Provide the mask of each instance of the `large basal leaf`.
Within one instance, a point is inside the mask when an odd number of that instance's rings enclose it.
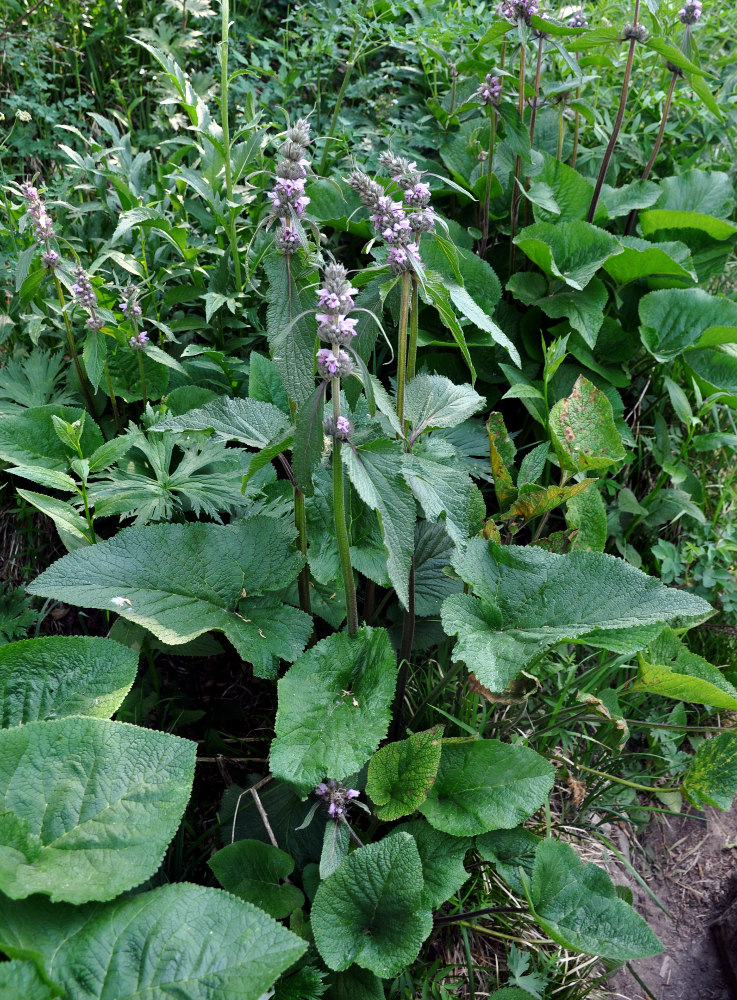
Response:
[[[415,612],[418,617],[439,616],[443,600],[451,594],[459,592],[462,588],[462,584],[446,575],[443,570],[450,565],[455,546],[440,523],[433,523],[422,519],[417,522],[415,534],[414,576],[415,590]]]
[[[85,410],[55,405],[48,405],[28,409],[17,414],[0,418],[0,459],[13,465],[61,470],[66,470],[73,452],[61,442],[54,429],[52,416],[56,416],[69,423],[74,423],[84,415]],[[102,435],[94,421],[87,416],[80,441],[84,455],[89,455],[104,443]]]
[[[737,710],[737,689],[726,679],[718,668],[696,654],[692,653],[672,630],[666,628],[654,643],[638,657],[639,664],[638,677],[633,689],[645,691],[693,703],[708,705],[718,709]]]
[[[120,346],[108,355],[107,360],[112,387],[116,396],[129,402],[143,400],[143,389],[140,376],[139,359],[143,366],[146,384],[146,395],[149,400],[159,400],[166,392],[169,380],[168,368],[152,357],[156,348],[152,348],[139,352],[131,349],[127,346]],[[101,381],[101,389],[109,395],[109,388],[105,377]]]
[[[278,684],[278,708],[275,725],[276,737],[271,747],[270,762],[272,773],[299,786],[304,793],[326,777],[338,780],[357,772],[367,761],[387,733],[398,668],[387,634],[384,630],[364,627],[354,636],[338,632],[318,643],[300,657]]]
[[[730,732],[723,732],[703,742],[699,747],[693,760],[686,773],[683,784],[683,792],[690,802],[698,808],[708,805],[724,810],[729,810],[737,792],[737,734]]]
[[[572,328],[580,333],[590,348],[595,347],[598,334],[604,320],[604,312],[608,299],[608,292],[604,284],[595,276],[583,290],[570,289],[557,292],[553,295],[537,298],[534,303],[551,319],[567,318]],[[616,257],[610,260],[620,259]]]
[[[618,895],[607,873],[593,864],[584,864],[570,846],[553,839],[542,840],[537,850],[532,876],[525,881],[528,898],[534,917],[547,934],[566,948],[622,962],[657,954],[663,950],[661,944],[644,920]]]
[[[379,514],[383,534],[389,575],[401,604],[407,609],[409,601],[409,572],[413,552],[414,530],[416,511],[413,495],[402,475],[404,456],[397,442],[380,439],[355,448],[351,446],[343,449],[344,460],[351,482],[362,500]]]
[[[0,890],[15,900],[37,892],[49,895],[53,901],[83,902],[109,899],[141,883],[156,871],[180,821],[190,793],[194,772],[196,744],[165,733],[93,718],[71,717],[47,722],[36,722],[0,732]]]
[[[91,904],[81,908],[61,904],[53,907],[38,898],[16,903],[0,897],[0,948],[11,956],[33,957],[49,976],[63,987],[66,1000],[236,1000],[256,1000],[306,951],[306,943],[255,907],[217,889],[183,883],[164,886],[142,894],[104,904]]]
[[[722,392],[726,394],[721,401],[733,407],[737,407],[737,356],[724,350],[706,348],[688,351],[684,358],[688,369],[692,372],[703,391],[708,394]]]
[[[441,756],[441,742],[443,727],[439,726],[433,729],[411,735],[408,739],[387,744],[375,753],[369,763],[366,791],[377,807],[375,811],[377,816],[384,821],[392,821],[413,813],[424,801],[435,779]]]
[[[496,829],[508,829],[516,826],[542,806],[552,788],[554,776],[552,765],[528,747],[506,744],[494,739],[470,740],[460,742],[444,741],[436,782],[419,810],[434,828],[455,836],[472,836]]]
[[[621,252],[622,248],[618,240],[606,231],[581,220],[573,220],[554,223],[537,223],[522,230],[513,241],[548,277],[558,277],[574,289],[583,289],[607,259]]]
[[[681,211],[698,211],[722,219],[727,219],[731,216],[735,202],[734,186],[729,175],[723,172],[694,169],[666,177],[659,182],[660,196],[655,206],[659,209],[671,209]]]
[[[312,629],[308,615],[282,603],[271,592],[283,589],[295,579],[304,560],[291,543],[292,529],[270,517],[256,517],[226,526],[199,523],[155,525],[122,530],[111,539],[67,555],[41,574],[28,588],[31,593],[68,602],[73,605],[110,610],[142,626],[170,645],[183,644],[210,630],[224,632],[243,659],[252,663],[259,676],[273,676],[277,657],[292,662],[303,649]]]
[[[483,859],[492,863],[498,873],[513,890],[520,895],[524,893],[520,870],[531,876],[534,865],[537,849],[542,839],[520,825],[512,829],[492,831],[476,838],[476,849]]]
[[[471,837],[457,837],[441,832],[422,819],[417,819],[403,824],[395,829],[411,834],[415,841],[422,866],[424,888],[423,892],[424,900],[431,909],[436,909],[458,891],[469,878],[469,873],[465,868],[463,863],[466,855],[473,843]]]
[[[0,963],[0,996],[5,1000],[53,1000],[60,995],[61,990],[46,983],[36,966],[31,961],[13,960]]]
[[[620,236],[620,242],[624,249],[622,253],[608,259],[602,266],[618,285],[624,285],[639,278],[650,277],[670,277],[678,279],[679,283],[695,283],[697,279],[689,249],[685,244],[678,242],[653,243],[634,237]]]
[[[272,403],[253,398],[238,398],[222,397],[201,407],[187,411],[177,416],[171,416],[151,427],[155,431],[195,431],[213,429],[213,439],[219,441],[237,441],[249,447],[261,450],[267,447],[272,440],[286,430],[290,422],[288,416]]]
[[[370,971],[354,965],[344,972],[333,973],[328,979],[329,985],[326,995],[327,1000],[385,1000],[385,994],[382,981]]]
[[[311,924],[317,948],[328,967],[336,971],[346,970],[354,962],[381,977],[395,976],[417,957],[422,944],[432,929],[431,911],[422,904],[423,880],[421,862],[415,842],[409,834],[397,831],[378,842],[355,850],[334,874],[320,885],[313,904]]]
[[[304,903],[304,896],[297,887],[283,882],[293,872],[295,865],[293,857],[274,846],[257,840],[245,839],[229,844],[210,858],[208,863],[222,887],[237,897],[255,905],[276,919],[283,919]]]
[[[265,269],[268,280],[267,299],[267,336],[272,357],[282,378],[289,397],[298,404],[304,402],[314,388],[314,356],[316,333],[314,313],[317,303],[315,286],[316,272],[299,264],[298,258],[274,254],[265,259]]]
[[[641,323],[640,332],[643,343],[658,361],[669,361],[681,355],[684,350],[695,345],[709,346],[728,341],[737,342],[737,303],[725,298],[711,295],[701,289],[666,289],[650,292],[639,301],[639,312]]]
[[[556,401],[549,414],[549,427],[552,441],[562,468],[574,472],[605,468],[623,459],[625,454],[620,435],[615,425],[611,403],[605,394],[583,376],[579,376],[569,397]]]
[[[405,419],[409,421],[411,426],[411,437],[416,438],[426,430],[434,428],[451,428],[463,422],[484,406],[485,400],[469,385],[456,385],[444,376],[422,374],[408,381],[405,391]]]
[[[72,715],[85,715],[107,719],[117,710],[135,679],[138,662],[138,653],[110,639],[84,636],[50,636],[20,641],[0,647],[0,728],[9,728],[25,723]]]
[[[684,242],[689,242],[685,231],[694,230],[698,235],[703,234],[714,240],[723,241],[729,240],[737,235],[737,226],[728,221],[716,218],[706,213],[695,211],[684,211],[673,209],[662,209],[659,208],[641,212],[638,220],[644,236],[649,237],[663,231],[682,233]]]
[[[494,691],[501,691],[539,655],[561,641],[580,642],[617,652],[633,653],[652,642],[667,624],[682,628],[702,622],[712,614],[711,606],[697,596],[667,587],[618,558],[598,552],[575,551],[562,556],[536,547],[501,546],[475,537],[463,555],[457,554],[452,564],[463,580],[471,586],[474,595],[452,595],[443,603],[442,620],[446,634],[460,636],[453,655],[475,673],[482,684]]]

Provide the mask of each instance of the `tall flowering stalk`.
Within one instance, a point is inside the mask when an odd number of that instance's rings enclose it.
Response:
[[[331,384],[332,415],[326,418],[324,427],[326,434],[332,438],[333,499],[336,537],[346,598],[347,626],[349,634],[355,634],[358,629],[357,601],[350,552],[346,515],[344,479],[341,449],[344,442],[348,441],[353,430],[351,422],[341,414],[340,395],[340,379],[353,373],[353,362],[343,347],[347,346],[355,336],[356,319],[349,316],[357,290],[348,282],[346,269],[336,262],[326,266],[323,272],[323,287],[318,289],[317,333],[320,340],[328,345],[317,352],[317,368],[319,376]]]
[[[92,336],[97,338],[105,320],[99,313],[97,295],[87,274],[82,266],[78,265],[73,272],[74,283],[71,287],[75,302],[81,305],[83,309],[87,314],[86,326]],[[103,369],[107,384],[117,430],[121,432],[122,428],[115,395],[107,361],[103,360]]]
[[[502,82],[500,78],[491,74],[487,74],[484,81],[476,93],[476,98],[488,108],[490,129],[489,144],[486,160],[486,183],[484,200],[481,210],[481,220],[482,237],[479,249],[479,255],[483,258],[486,252],[488,240],[491,187],[493,176],[493,161],[498,109],[501,100]]]
[[[147,389],[145,371],[143,361],[143,352],[149,341],[148,334],[143,330],[138,330],[138,322],[142,314],[141,306],[138,301],[139,289],[134,285],[130,285],[122,290],[119,308],[126,318],[131,322],[134,332],[128,341],[130,347],[137,355],[142,396],[142,404],[145,410],[147,402]]]

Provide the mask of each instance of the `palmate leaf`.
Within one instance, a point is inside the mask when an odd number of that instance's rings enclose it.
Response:
[[[116,611],[121,616],[142,626],[170,645],[183,644],[210,630],[224,632],[244,660],[252,663],[258,676],[274,676],[278,657],[292,662],[304,648],[311,629],[309,616],[281,602],[274,592],[282,590],[295,579],[304,561],[290,540],[294,530],[270,517],[258,516],[226,526],[207,524],[173,524],[123,529],[114,538],[74,552],[57,561],[29,586],[29,593],[54,597],[75,605]]]
[[[62,387],[65,365],[62,352],[54,354],[35,347],[21,362],[11,357],[7,359],[0,371],[0,417],[20,412],[25,408],[38,407],[53,403],[57,405],[70,405],[73,401],[71,395]]]
[[[49,636],[21,641],[0,647],[0,728],[8,728],[31,722],[71,715],[86,715],[108,719],[120,705],[135,679],[138,663],[138,653],[110,639],[84,636]]]
[[[71,716],[53,721],[32,723],[0,731],[0,891],[17,900],[36,892],[46,894],[54,901],[82,903],[92,900],[107,900],[141,883],[156,871],[175,832],[189,798],[194,772],[196,744],[165,733],[100,719]]]
[[[423,882],[422,867],[416,844],[410,835],[400,831],[391,834],[380,841],[354,851],[334,874],[320,884],[313,904],[311,923],[318,951],[330,969],[341,972],[354,963],[382,977],[394,976],[416,958],[422,944],[432,929],[431,910],[422,902]]]
[[[460,636],[453,657],[464,662],[491,691],[503,691],[514,677],[544,651],[562,641],[579,642],[617,652],[633,653],[651,643],[667,624],[681,628],[700,623],[712,614],[712,608],[702,599],[679,590],[670,589],[620,559],[597,552],[575,551],[562,556],[534,547],[502,546],[474,537],[464,554],[456,554],[452,564],[462,579],[472,587],[473,595],[457,594],[445,599],[442,610],[442,623],[447,634]]]
[[[60,983],[68,1000],[169,1000],[176,995],[192,1000],[256,1000],[306,951],[307,944],[257,908],[217,889],[183,883],[164,886],[149,892],[103,904],[74,907],[62,904],[52,907],[37,898],[17,903],[0,897],[0,948],[12,957],[30,958],[54,981]]]
[[[566,948],[622,962],[658,954],[663,950],[662,945],[644,920],[618,895],[607,872],[593,864],[584,864],[571,847],[557,840],[545,839],[538,845],[531,878],[523,875],[525,889],[534,917],[547,934]]]

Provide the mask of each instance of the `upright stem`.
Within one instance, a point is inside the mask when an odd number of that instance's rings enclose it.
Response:
[[[342,103],[356,60],[355,52],[361,25],[362,16],[368,0],[364,0],[359,12],[351,39],[343,80],[337,96],[334,110],[320,163],[319,174],[324,176],[328,155],[332,145],[332,141]]]
[[[479,256],[484,257],[486,252],[488,240],[490,203],[490,196],[493,174],[493,161],[497,113],[494,107],[490,105],[490,132],[489,145],[487,159],[487,171],[484,201],[482,208],[482,238],[479,250]]]
[[[95,412],[91,397],[87,380],[82,370],[76,348],[69,318],[66,312],[64,294],[58,276],[54,270],[53,275],[58,298],[61,308],[65,324],[71,356],[74,364],[81,389],[85,399],[86,404],[90,414],[94,416]]]
[[[142,395],[142,406],[145,411],[147,403],[147,389],[144,365],[143,362],[143,350],[137,350],[137,354],[141,387]]]
[[[356,594],[349,548],[349,538],[347,529],[341,446],[341,441],[335,436],[333,443],[332,463],[333,467],[333,497],[336,535],[346,599],[347,619],[347,628],[350,635],[356,634],[358,627],[358,618]],[[340,379],[334,379],[330,382],[333,407],[333,417],[336,424],[340,415]]]
[[[295,524],[298,534],[298,548],[306,560],[307,554],[306,514],[304,494],[295,484],[294,491],[294,512]],[[298,577],[298,591],[301,610],[311,615],[310,583],[309,578],[309,567],[306,561]]]
[[[116,427],[117,432],[120,434],[123,430],[118,409],[111,377],[107,360],[103,361],[103,369],[110,398]]]
[[[631,75],[634,53],[637,39],[633,37],[629,41],[629,47],[619,106],[612,133],[604,155],[588,214],[588,223],[593,222],[597,205],[623,120]],[[633,27],[637,27],[640,0],[636,0]]]
[[[237,292],[242,290],[240,257],[238,250],[234,210],[232,206],[233,200],[233,187],[229,130],[228,92],[229,88],[228,69],[229,34],[229,0],[221,0],[221,15],[222,13],[220,54],[221,70],[221,123],[223,136],[224,164],[227,203],[228,235],[234,267]]]
[[[579,141],[580,123],[580,114],[577,109],[574,116],[574,135],[571,162],[571,169],[575,168],[577,157]],[[578,101],[581,96],[581,87],[579,86],[576,90],[576,100]],[[579,55],[577,52],[576,57],[576,61],[579,62]]]
[[[679,72],[674,69],[671,79],[663,110],[660,127],[651,155],[643,172],[642,179],[646,181],[649,176],[662,144],[663,139],[669,113]],[[625,235],[630,236],[633,229],[637,218],[637,210],[633,209],[630,213],[625,230]]]
[[[407,363],[407,381],[411,380],[415,375],[418,340],[418,282],[416,277],[413,273],[412,280],[410,319],[409,347]]]
[[[510,276],[514,272],[515,250],[514,239],[516,234],[518,210],[520,196],[519,181],[521,170],[521,158],[518,154],[516,159],[510,216],[510,241],[509,268]],[[524,43],[520,43],[520,52],[519,89],[518,111],[522,119],[524,112],[525,53]]]
[[[534,147],[534,138],[540,85],[541,69],[543,50],[545,35],[541,32],[539,35],[533,96],[531,108],[530,131],[530,143],[531,151]],[[525,224],[527,225],[529,221],[529,201],[526,201],[525,208]],[[529,188],[529,177],[526,181],[526,188]]]
[[[404,428],[404,396],[406,380],[407,350],[407,331],[410,297],[410,280],[411,276],[409,271],[403,271],[402,276],[401,297],[398,336],[398,360],[397,383],[397,413],[400,424]]]

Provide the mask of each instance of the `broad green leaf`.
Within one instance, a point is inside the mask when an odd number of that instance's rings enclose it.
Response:
[[[210,858],[207,863],[223,888],[237,897],[255,905],[276,919],[283,919],[304,903],[304,896],[296,886],[282,883],[294,871],[294,860],[290,855],[269,844],[256,840],[245,839],[229,844]]]
[[[603,469],[622,460],[625,456],[620,435],[615,425],[611,404],[606,395],[583,376],[579,376],[570,395],[556,403],[550,411],[549,424],[551,438],[562,468],[574,472]]]
[[[328,820],[325,826],[322,849],[320,857],[319,874],[321,879],[326,879],[336,871],[348,856],[351,840],[348,824],[338,821]]]
[[[737,733],[723,732],[703,742],[699,747],[685,775],[683,783],[683,792],[688,800],[695,806],[700,809],[708,805],[724,810],[729,810],[737,792]]]
[[[317,949],[330,969],[341,972],[354,963],[384,978],[395,976],[417,957],[422,944],[432,929],[432,914],[422,903],[423,880],[421,863],[416,844],[408,833],[396,832],[376,843],[357,849],[332,876],[319,886],[312,909],[311,923]]]
[[[525,522],[535,517],[543,515],[575,497],[583,491],[587,489],[594,480],[587,479],[569,486],[561,487],[552,486],[546,487],[528,485],[526,489],[522,491],[512,505],[503,513],[496,516],[498,520],[514,521],[519,518],[519,524],[509,524],[510,531],[514,534],[523,527]]]
[[[571,528],[576,529],[576,533],[571,543],[571,548],[599,552],[603,552],[606,545],[608,534],[606,510],[599,489],[593,484],[590,488],[574,496],[567,501],[566,521]]]
[[[192,788],[196,744],[169,734],[99,719],[72,716],[48,722],[36,722],[0,731],[0,890],[15,900],[37,892],[50,896],[53,901],[83,903],[93,899],[107,900],[139,884],[155,872],[178,826]]]
[[[85,519],[77,513],[70,503],[47,495],[21,489],[17,489],[17,493],[30,504],[52,519],[61,533],[65,532],[69,534],[75,539],[87,545],[90,541],[90,529]]]
[[[525,880],[528,899],[535,918],[545,932],[555,941],[568,949],[622,962],[660,953],[663,947],[645,921],[618,895],[607,873],[593,864],[584,864],[570,846],[554,839],[545,839],[538,845],[532,877]]]
[[[344,972],[333,973],[329,978],[329,986],[326,996],[326,1000],[386,1000],[382,981],[371,972],[354,965]]]
[[[657,52],[674,65],[695,75],[705,75],[705,71],[698,66],[685,56],[683,50],[669,42],[659,35],[655,34],[649,36],[644,40],[643,44],[647,47]]]
[[[514,240],[530,260],[543,270],[546,276],[559,278],[574,289],[584,289],[605,260],[623,251],[619,241],[609,233],[582,220],[573,220],[555,223],[537,223],[522,230]]]
[[[476,838],[476,847],[482,858],[492,863],[499,874],[516,893],[523,895],[523,887],[519,869],[530,875],[534,865],[536,850],[542,839],[520,825],[512,829],[492,831]]]
[[[421,861],[424,885],[424,898],[431,909],[436,909],[440,906],[462,887],[470,876],[463,864],[465,857],[473,842],[470,837],[457,837],[441,832],[422,819],[417,819],[403,824],[396,829],[410,834],[415,840]]]
[[[639,216],[639,225],[646,239],[662,230],[677,231],[693,230],[719,241],[731,240],[737,233],[737,224],[697,211],[684,211],[672,209],[661,209],[657,208],[641,212]],[[689,242],[684,232],[684,242]]]
[[[325,438],[323,424],[324,403],[326,391],[326,383],[319,384],[299,408],[296,416],[292,460],[292,466],[296,482],[305,496],[312,496],[314,492],[312,478],[313,470],[320,460],[324,445]]]
[[[412,429],[411,436],[414,440],[427,430],[434,428],[450,428],[462,423],[484,406],[486,400],[469,385],[456,385],[444,376],[423,374],[415,377],[407,383],[405,391],[405,417],[410,423]]]
[[[508,829],[516,826],[543,805],[552,789],[554,776],[552,765],[528,747],[507,744],[494,739],[472,739],[459,742],[444,741],[438,775],[432,789],[420,810],[431,825],[440,831],[456,836],[472,836],[496,829]]]
[[[666,628],[654,643],[638,656],[638,678],[634,688],[693,703],[708,705],[718,709],[737,710],[737,690],[727,680],[719,669],[700,656],[691,652],[671,629]]]
[[[415,612],[418,617],[438,617],[443,600],[451,594],[459,592],[462,588],[462,584],[446,575],[443,570],[449,566],[455,547],[441,523],[435,523],[422,519],[417,522],[415,533],[414,575],[415,593]]]
[[[11,643],[0,647],[0,728],[8,728],[31,722],[71,715],[85,715],[108,719],[119,707],[135,679],[139,654],[110,639],[84,636],[49,636]]]
[[[210,429],[214,430],[213,441],[237,441],[251,448],[262,449],[289,426],[289,418],[277,407],[270,403],[255,399],[223,397],[202,407],[188,411],[178,416],[171,416],[153,426],[153,431],[196,431]]]
[[[577,551],[562,556],[536,547],[502,546],[476,538],[470,541],[465,554],[457,554],[452,564],[462,579],[471,586],[474,595],[452,595],[443,603],[442,620],[446,634],[459,636],[453,658],[463,661],[491,691],[503,691],[520,670],[527,668],[539,655],[561,641],[584,643],[616,652],[635,652],[654,640],[668,623],[678,629],[702,622],[713,612],[708,604],[694,595],[665,587],[656,579],[647,576],[624,561],[604,553]]]
[[[735,206],[735,195],[733,183],[729,175],[725,172],[691,169],[665,178],[659,182],[660,194],[655,208],[704,213],[720,219],[730,219]]]
[[[259,516],[224,526],[200,523],[155,525],[123,529],[111,539],[67,555],[55,563],[27,587],[30,593],[66,601],[73,605],[111,610],[151,631],[158,638],[170,645],[183,644],[210,630],[224,632],[243,659],[252,663],[259,676],[274,676],[277,657],[292,662],[303,649],[312,628],[308,615],[282,603],[275,594],[294,581],[304,560],[291,543],[293,529],[272,518]]]
[[[688,368],[694,375],[702,390],[708,394],[722,392],[728,394],[721,400],[733,407],[737,406],[737,356],[724,350],[713,348],[705,348],[688,351],[684,358]]]
[[[38,466],[50,469],[66,470],[71,456],[70,450],[59,439],[54,429],[52,416],[56,416],[70,423],[80,419],[85,411],[75,408],[53,405],[32,408],[0,419],[0,459],[12,465],[33,467]],[[84,454],[89,455],[103,443],[102,435],[92,419],[86,419],[80,443]]]
[[[339,780],[357,772],[367,761],[387,732],[398,667],[385,630],[363,627],[353,638],[346,633],[336,633],[318,643],[300,657],[278,683],[278,708],[275,725],[276,737],[271,747],[270,763],[273,774],[296,785],[305,793],[326,777]]]
[[[381,820],[392,821],[415,812],[425,799],[435,779],[440,761],[443,726],[437,726],[429,730],[411,735],[408,739],[387,744],[377,751],[369,762],[366,792],[377,807],[376,814]]]
[[[574,220],[586,220],[594,191],[593,184],[580,173],[548,153],[543,151],[543,168],[535,177],[535,182],[546,184],[549,188],[558,207],[557,213],[536,205],[534,211],[535,223]],[[606,215],[602,206],[597,213],[597,221]]]
[[[613,279],[620,286],[644,277],[674,277],[688,283],[695,283],[697,279],[688,247],[684,243],[674,242],[652,243],[635,237],[621,236],[620,241],[624,249],[622,253],[610,258],[603,263],[603,268]]]
[[[274,362],[253,350],[249,355],[249,372],[248,387],[249,397],[275,405],[286,414],[289,413],[288,399],[282,378]]]
[[[608,300],[608,291],[599,278],[593,277],[585,289],[561,291],[549,296],[536,299],[534,303],[549,317],[554,319],[567,318],[572,328],[578,331],[591,349],[595,346],[598,334],[604,320],[604,309]],[[614,261],[620,258],[609,258]]]
[[[402,606],[407,608],[409,600],[409,572],[413,549],[414,528],[416,513],[415,503],[411,490],[402,475],[404,457],[401,448],[397,442],[379,439],[360,446],[343,449],[344,462],[352,484],[361,499],[378,513],[383,533],[389,576]]]
[[[289,398],[298,404],[304,403],[314,387],[316,325],[313,312],[317,304],[315,284],[316,272],[299,264],[297,257],[288,258],[280,254],[273,254],[265,259],[264,266],[268,280],[267,301],[267,337],[272,357],[282,378]]]
[[[298,960],[308,945],[257,908],[217,889],[184,883],[160,888],[105,904],[90,904],[81,908],[62,904],[52,907],[38,898],[17,902],[0,898],[0,948],[10,955],[34,955],[50,977],[61,984],[67,1000],[171,1000],[174,996],[194,1000],[258,1000],[284,971]]]
[[[500,990],[496,990],[489,995],[490,1000],[539,1000],[536,996],[518,987],[505,987]]]
[[[508,466],[513,462],[516,453],[516,449],[509,436],[501,412],[491,412],[488,417],[486,425],[489,443],[491,468],[494,479],[494,485],[497,501],[501,509],[506,509],[510,503],[514,501],[517,495]]]
[[[61,989],[48,984],[44,980],[36,966],[30,961],[14,960],[0,963],[0,996],[5,1000],[52,1000],[60,995]]]
[[[168,369],[149,356],[146,351],[136,351],[126,346],[120,346],[107,356],[108,368],[114,394],[119,398],[131,403],[143,399],[143,393],[140,375],[139,359],[143,366],[146,384],[147,400],[159,400],[166,392],[169,380]],[[100,388],[109,396],[109,389],[106,378],[102,378]]]
[[[604,203],[609,217],[614,218],[629,214],[632,210],[640,210],[648,208],[654,204],[660,196],[661,190],[660,186],[652,181],[640,179],[631,183],[615,188],[606,184],[602,185],[601,199]],[[625,240],[630,238],[620,238],[621,242],[626,245]]]
[[[640,299],[639,312],[641,323],[640,332],[643,343],[658,361],[670,361],[680,356],[685,349],[698,345],[704,347],[728,341],[737,342],[737,303],[723,297],[712,295],[700,289],[664,289],[651,292]]]
[[[434,522],[441,518],[450,537],[458,546],[462,546],[470,535],[473,524],[474,502],[473,494],[475,487],[468,472],[464,469],[453,468],[409,453],[404,459],[402,473],[429,521]]]
[[[532,448],[525,456],[520,464],[517,484],[519,488],[525,485],[536,483],[544,471],[549,453],[549,446],[547,442],[543,443]]]

